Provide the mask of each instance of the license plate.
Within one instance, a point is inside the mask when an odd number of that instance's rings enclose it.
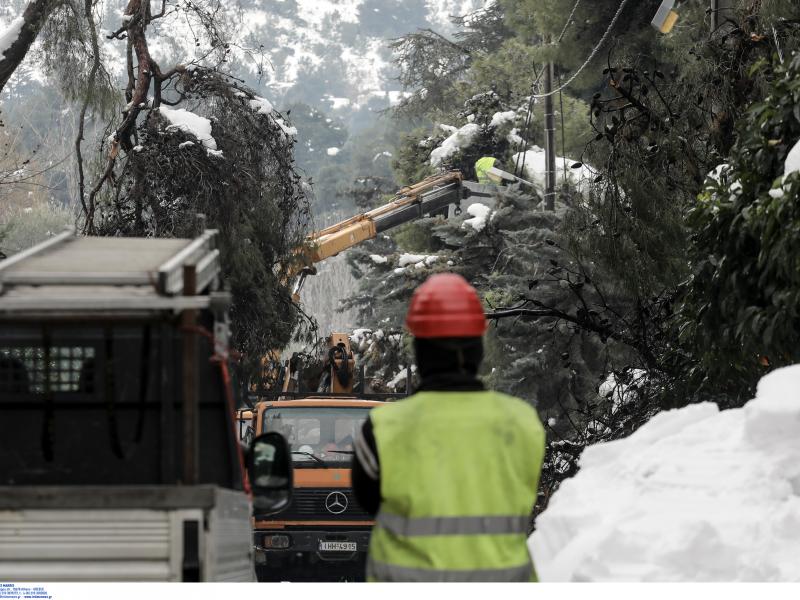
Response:
[[[319,546],[319,551],[334,551],[351,552],[357,550],[357,544],[354,542],[342,542],[320,541]]]

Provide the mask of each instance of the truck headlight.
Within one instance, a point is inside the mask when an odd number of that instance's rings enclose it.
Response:
[[[272,549],[284,549],[289,547],[291,541],[289,536],[285,535],[276,535],[266,534],[262,539],[262,547]]]

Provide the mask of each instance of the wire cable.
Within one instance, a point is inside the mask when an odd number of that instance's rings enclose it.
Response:
[[[539,99],[554,95],[560,92],[571,84],[593,60],[608,38],[629,0],[622,0],[617,10],[608,27],[598,43],[593,49],[584,63],[561,85],[556,89],[544,94],[533,95],[534,99]]]
[[[573,20],[574,14],[575,16],[576,11],[580,4],[581,0],[576,0],[576,1],[568,18],[560,34],[555,43],[556,46],[561,42]]]
[[[533,66],[536,77],[531,86],[531,94],[529,101],[523,132],[524,137],[523,139],[524,143],[522,152],[518,154],[515,163],[514,175],[523,176],[526,158],[527,154],[529,130],[533,115],[533,110],[535,102],[534,99],[536,90],[544,71],[537,73],[535,63]],[[520,167],[520,157],[523,162]]]

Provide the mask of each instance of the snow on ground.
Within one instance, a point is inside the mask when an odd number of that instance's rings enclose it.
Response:
[[[172,109],[165,106],[160,106],[159,110],[161,114],[170,124],[167,129],[175,129],[183,131],[193,136],[198,139],[206,149],[207,154],[215,156],[222,156],[222,151],[218,151],[216,142],[212,135],[212,129],[210,120],[185,109]]]
[[[525,177],[533,183],[543,188],[546,183],[546,155],[545,150],[537,146],[533,146],[524,156],[524,167]],[[580,192],[587,193],[594,176],[592,170],[585,165],[575,169],[570,168],[575,161],[566,157],[566,172],[567,180]],[[556,156],[556,181],[563,182],[565,157]],[[518,153],[513,156],[514,163],[522,165],[523,161],[522,153]]]
[[[370,258],[374,264],[385,264],[388,262],[388,258],[380,255],[372,254],[371,253]]]
[[[5,52],[14,44],[18,38],[24,24],[24,18],[20,16],[12,20],[8,27],[0,32],[0,56],[4,56]]]
[[[477,233],[484,229],[492,211],[489,207],[481,203],[472,203],[467,209],[468,214],[472,215],[473,218],[465,219],[462,224],[462,228],[468,226],[473,228]]]
[[[433,166],[438,166],[443,162],[459,151],[471,145],[480,132],[480,125],[473,123],[469,123],[455,131],[447,138],[443,142],[440,146],[433,150],[430,156],[430,164]]]
[[[529,544],[541,581],[800,581],[800,369],[800,364],[772,372],[759,382],[756,398],[740,409],[721,411],[711,402],[660,413],[628,438],[587,447],[580,459],[580,471],[554,494],[546,511],[539,518]]]

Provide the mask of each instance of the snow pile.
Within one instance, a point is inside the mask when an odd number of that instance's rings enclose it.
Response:
[[[471,145],[479,134],[481,129],[479,125],[474,123],[469,123],[458,129],[453,131],[449,137],[445,139],[441,145],[432,151],[430,158],[430,164],[433,166],[438,166],[455,154],[465,148]]]
[[[177,129],[193,136],[206,148],[207,155],[222,157],[222,151],[218,150],[216,142],[211,133],[212,131],[210,120],[185,109],[173,109],[160,105],[159,110],[161,114],[170,124],[167,128],[168,131]]]
[[[524,177],[533,183],[543,188],[546,184],[546,151],[538,146],[534,146],[525,153],[518,153],[513,156],[514,164],[522,165],[524,159]],[[576,164],[572,159],[556,156],[556,179],[559,183],[563,181],[565,171],[567,179],[571,185],[581,193],[588,193],[594,175],[592,170],[584,164],[572,170],[571,165]],[[563,167],[566,161],[566,171]]]
[[[492,211],[489,207],[481,203],[472,203],[467,209],[468,214],[472,215],[473,218],[465,219],[462,224],[462,228],[469,226],[473,228],[476,232],[480,232],[484,229]]]
[[[546,511],[537,519],[537,529],[528,542],[542,581],[800,581],[800,364],[771,372],[759,382],[756,398],[744,407],[720,412],[716,404],[704,403],[661,413],[626,439],[587,447],[580,459],[580,471],[554,494]]]
[[[9,27],[0,32],[0,57],[4,56],[6,51],[15,43],[18,38],[24,24],[24,19],[21,15],[10,22]]]
[[[335,147],[330,147],[329,149],[328,147],[326,152],[328,156],[335,156],[339,154],[340,150],[339,148]]]

